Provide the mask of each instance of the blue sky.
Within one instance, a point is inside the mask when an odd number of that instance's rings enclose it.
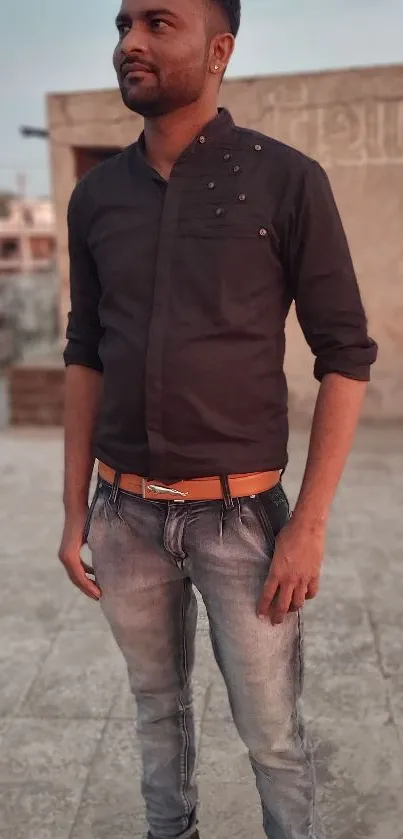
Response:
[[[13,188],[18,172],[26,172],[28,180],[28,191],[33,194],[46,193],[49,188],[46,141],[20,139],[18,129],[21,124],[45,125],[44,96],[48,92],[111,87],[116,83],[110,60],[115,38],[113,21],[120,0],[49,0],[18,0],[15,4],[2,0],[0,11],[0,188]],[[275,0],[244,0],[243,23],[231,69],[231,76],[306,71],[348,66],[398,63],[403,62],[403,0]]]

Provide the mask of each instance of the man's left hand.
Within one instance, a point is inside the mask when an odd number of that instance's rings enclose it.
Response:
[[[288,523],[277,537],[274,555],[272,561],[269,574],[258,606],[258,617],[262,619],[270,617],[272,624],[281,624],[289,612],[298,610],[303,607],[306,600],[314,598],[318,594],[320,573],[324,554],[326,524],[322,522],[313,524],[295,515]]]

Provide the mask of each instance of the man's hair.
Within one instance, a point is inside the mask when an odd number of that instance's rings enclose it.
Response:
[[[219,7],[227,19],[230,27],[230,32],[236,37],[240,28],[241,10],[241,0],[211,0],[212,3]]]

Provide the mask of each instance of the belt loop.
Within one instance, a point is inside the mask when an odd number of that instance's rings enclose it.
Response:
[[[226,511],[235,509],[235,504],[231,494],[228,477],[227,475],[223,476],[220,476],[220,480],[223,496],[224,503]]]
[[[114,480],[108,500],[110,505],[114,508],[116,508],[119,494],[119,489],[121,477],[121,473],[116,471],[115,474]]]

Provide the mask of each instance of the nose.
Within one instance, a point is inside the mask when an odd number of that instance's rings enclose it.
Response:
[[[133,23],[131,28],[124,37],[121,43],[121,50],[125,55],[129,55],[137,53],[144,53],[146,49],[146,34],[141,26]]]

